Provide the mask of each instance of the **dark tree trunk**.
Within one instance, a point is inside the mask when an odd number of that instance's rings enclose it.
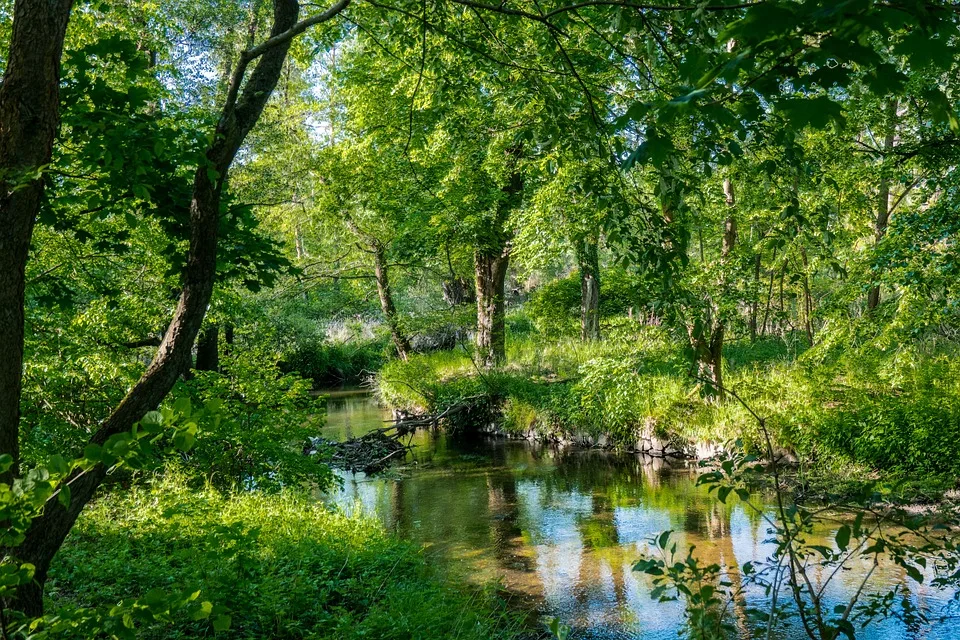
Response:
[[[219,329],[217,325],[213,324],[208,324],[200,334],[197,344],[196,363],[194,368],[199,371],[219,371]]]
[[[15,0],[13,10],[14,16],[8,56],[0,90],[0,354],[0,453],[12,456],[13,464],[8,472],[0,476],[0,482],[10,483],[19,472],[19,430],[25,321],[24,316],[25,272],[33,230],[43,196],[44,182],[38,171],[49,163],[59,122],[60,63],[64,38],[72,5],[71,0]]]
[[[176,309],[155,357],[140,379],[90,439],[90,443],[101,445],[112,435],[127,431],[149,411],[155,409],[169,392],[180,373],[190,365],[192,349],[211,298],[216,271],[217,234],[223,181],[241,144],[258,119],[278,80],[293,35],[302,31],[289,31],[296,23],[300,7],[295,0],[274,0],[274,21],[271,36],[279,39],[264,44],[255,67],[240,91],[247,67],[257,56],[242,55],[203,166],[196,171],[190,208],[191,235],[181,295]],[[43,588],[51,562],[83,508],[93,496],[108,470],[101,464],[83,473],[76,473],[70,478],[72,499],[66,508],[57,499],[47,503],[41,516],[33,521],[23,544],[15,550],[18,558],[35,566],[35,581],[18,589],[14,606],[28,615],[41,614]],[[347,6],[344,0],[324,15],[331,17]]]
[[[803,296],[804,328],[810,345],[813,346],[815,337],[812,318],[813,308],[813,299],[810,286],[809,267],[809,262],[805,248],[801,247],[800,251],[803,270]]]
[[[504,364],[506,360],[505,345],[505,279],[509,262],[510,250],[508,245],[502,249],[500,253],[491,255],[486,252],[477,251],[475,255],[475,281],[477,308],[476,348],[484,368],[492,368]]]
[[[385,251],[382,244],[376,243],[373,250],[375,276],[380,304],[398,355],[402,359],[406,361],[411,350],[410,342],[402,330],[394,302],[389,282]]]
[[[718,306],[712,303],[708,319],[700,326],[687,327],[697,369],[697,375],[701,380],[704,397],[721,403],[725,397],[722,374],[723,346],[725,334],[725,325]],[[723,186],[726,204],[730,212],[724,222],[721,250],[721,261],[725,263],[729,260],[737,241],[737,224],[734,215],[736,200],[734,189],[730,179],[724,179]]]
[[[600,280],[599,253],[596,241],[587,238],[578,244],[577,255],[581,284],[581,340],[585,342],[600,339],[599,312]]]
[[[441,282],[441,286],[443,299],[451,307],[475,302],[475,292],[467,279],[457,276]]]
[[[477,311],[477,327],[475,344],[484,368],[491,368],[503,365],[506,361],[505,308],[505,282],[511,252],[510,235],[505,227],[511,210],[517,206],[524,187],[523,176],[516,167],[522,152],[521,147],[511,147],[505,151],[507,165],[511,168],[510,178],[502,188],[503,197],[497,206],[496,220],[488,241],[482,243],[474,252],[475,284]]]

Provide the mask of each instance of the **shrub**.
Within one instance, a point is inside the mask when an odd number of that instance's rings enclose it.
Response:
[[[388,536],[378,524],[364,517],[333,512],[300,492],[223,494],[211,488],[191,490],[181,478],[168,474],[124,493],[108,495],[84,512],[51,571],[48,593],[54,607],[71,605],[108,606],[121,599],[140,595],[153,588],[185,585],[201,591],[203,599],[227,608],[232,616],[231,628],[216,637],[230,638],[321,639],[374,638],[392,639],[457,637],[466,639],[510,638],[517,625],[493,594],[452,588],[438,571],[428,566],[418,548]],[[142,638],[194,638],[208,635],[209,623],[194,621],[184,614],[168,626],[146,628]]]

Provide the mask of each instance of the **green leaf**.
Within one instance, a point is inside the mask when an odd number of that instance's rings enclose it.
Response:
[[[193,620],[200,620],[209,618],[213,610],[213,606],[211,602],[207,601],[203,601],[197,609],[190,615]]]
[[[215,631],[219,632],[226,631],[230,628],[231,620],[231,615],[222,614],[213,619],[213,627]]]
[[[817,129],[823,129],[832,122],[843,124],[844,120],[842,106],[826,96],[820,96],[813,98],[789,98],[776,101],[776,111],[782,114],[796,130],[802,129],[807,126]]]
[[[842,525],[838,530],[835,537],[835,541],[840,551],[845,551],[848,547],[851,535],[851,528],[847,525]]]
[[[64,483],[59,486],[58,501],[64,508],[69,508],[71,501],[71,490],[69,484]]]
[[[722,503],[726,503],[726,500],[733,488],[728,486],[724,486],[719,488],[718,493],[718,500]]]

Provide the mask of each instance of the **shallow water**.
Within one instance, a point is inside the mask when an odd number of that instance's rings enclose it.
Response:
[[[694,543],[700,560],[733,567],[768,557],[772,550],[764,520],[741,504],[721,505],[695,484],[696,472],[684,466],[669,466],[660,461],[593,450],[569,450],[492,438],[459,439],[421,431],[412,441],[416,448],[403,467],[381,478],[343,472],[343,488],[324,498],[347,510],[360,509],[379,518],[388,529],[427,548],[466,580],[481,583],[497,579],[519,604],[548,618],[555,616],[574,629],[575,638],[638,638],[649,640],[676,638],[683,624],[683,605],[679,602],[658,603],[650,599],[651,579],[631,569],[652,536],[668,529],[677,532],[680,549]],[[390,417],[366,393],[338,394],[328,399],[328,421],[322,436],[332,439],[355,437],[380,426]],[[857,638],[869,640],[960,638],[960,621],[944,621],[923,629],[910,629],[897,620],[889,620],[858,631]],[[909,582],[900,567],[886,566],[875,572],[871,583],[877,588],[909,583],[911,604],[930,607],[933,614],[957,613],[950,608],[951,594]],[[831,607],[850,598],[868,567],[863,565],[844,572],[825,590]],[[765,595],[754,588],[734,611],[739,620],[748,606],[764,609]],[[832,546],[834,530],[823,531],[823,545]],[[800,632],[780,634],[778,638],[801,638]],[[740,579],[735,570],[728,573],[733,582]]]

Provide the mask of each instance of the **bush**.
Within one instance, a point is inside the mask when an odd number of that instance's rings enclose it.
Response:
[[[222,373],[197,370],[191,380],[178,383],[173,396],[190,398],[194,406],[203,406],[215,402],[219,409],[217,419],[205,421],[198,430],[194,446],[177,463],[192,478],[210,482],[221,488],[244,488],[277,489],[309,482],[325,488],[334,480],[330,469],[302,453],[308,437],[317,435],[324,419],[324,399],[310,395],[311,381],[289,374],[282,374],[266,353],[245,348],[224,359]]]
[[[229,630],[216,636],[225,638],[388,639],[459,637],[465,639],[510,638],[517,626],[500,601],[490,593],[469,592],[449,586],[442,575],[427,565],[419,549],[388,536],[378,524],[364,517],[332,513],[315,500],[295,492],[223,494],[211,488],[192,491],[182,479],[171,475],[154,477],[149,484],[102,498],[84,512],[52,568],[48,591],[52,607],[77,605],[109,606],[121,599],[138,596],[156,587],[187,586],[201,591],[203,599],[228,609],[233,618]],[[146,628],[141,636],[147,638],[194,638],[210,635],[208,621],[194,621],[184,614],[168,626]]]
[[[287,373],[296,373],[312,380],[317,387],[330,386],[360,381],[383,365],[386,360],[389,347],[385,340],[348,342],[336,342],[319,339],[313,339],[293,345],[283,356],[280,365],[282,370]]]

